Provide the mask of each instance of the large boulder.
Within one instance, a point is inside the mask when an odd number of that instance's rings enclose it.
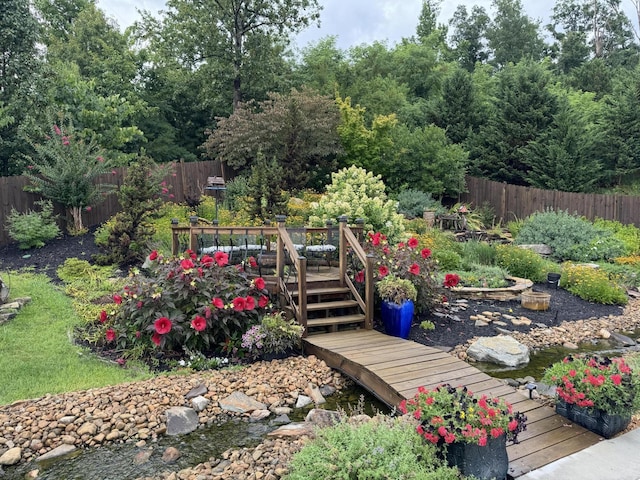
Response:
[[[507,335],[500,335],[492,337],[481,337],[468,348],[467,353],[469,357],[478,361],[493,363],[510,367],[515,367],[528,364],[530,359],[528,347],[520,343],[512,337]]]
[[[194,409],[186,407],[170,407],[166,412],[167,435],[180,435],[189,433],[195,430],[199,424],[199,417],[197,413]]]

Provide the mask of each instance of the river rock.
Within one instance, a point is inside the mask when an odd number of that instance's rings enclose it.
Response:
[[[97,425],[91,422],[86,422],[78,429],[77,434],[80,436],[87,434],[90,435],[94,435],[96,434],[98,429]]]
[[[617,332],[611,332],[611,338],[621,345],[625,347],[634,346],[637,342],[629,337],[624,335]]]
[[[150,449],[146,449],[141,451],[136,454],[132,462],[136,465],[141,465],[146,464],[149,460],[154,450]]]
[[[603,339],[607,339],[611,337],[611,333],[605,328],[603,328],[598,331],[598,337]]]
[[[305,416],[305,421],[321,427],[331,426],[339,422],[342,417],[337,411],[333,411],[314,408]]]
[[[268,417],[271,413],[270,411],[265,409],[266,410],[255,410],[251,412],[250,417],[250,421],[252,422],[256,422]]]
[[[206,397],[200,395],[191,399],[192,406],[195,411],[198,412],[205,410],[206,408],[210,402]]]
[[[530,326],[532,322],[529,318],[522,316],[519,317],[511,319],[511,323],[515,326]]]
[[[290,423],[291,423],[291,421],[287,414],[282,414],[270,421],[271,425],[276,426],[286,425]]]
[[[74,453],[78,449],[73,445],[63,444],[42,455],[36,459],[36,462],[41,462],[53,459],[59,458],[63,458],[70,455]]]
[[[336,388],[330,385],[322,385],[320,388],[320,393],[325,397],[331,396],[332,395],[336,392]]]
[[[167,447],[163,453],[162,457],[162,461],[165,463],[175,463],[181,455],[180,451],[176,448],[174,447]]]
[[[296,401],[295,409],[296,408],[303,408],[313,403],[313,400],[309,397],[305,395],[299,395]]]
[[[321,404],[326,403],[326,399],[324,398],[317,385],[310,383],[309,382],[306,392],[316,405],[320,405]]]
[[[191,399],[196,397],[201,396],[207,393],[207,389],[206,385],[202,384],[200,384],[195,387],[194,387],[185,395],[186,399]]]
[[[22,455],[22,449],[19,447],[9,448],[5,453],[0,456],[0,465],[8,466],[9,465],[13,465],[17,464],[20,460]]]
[[[493,337],[481,337],[471,345],[467,351],[468,356],[478,361],[483,361],[511,367],[515,367],[528,364],[529,360],[529,349],[511,336],[503,335]]]
[[[199,421],[198,415],[194,409],[186,407],[171,407],[165,411],[167,419],[166,423],[167,427],[166,435],[178,435],[190,433],[198,427]]]
[[[240,413],[248,413],[254,410],[263,410],[268,409],[266,405],[252,398],[241,392],[237,391],[219,401],[219,406],[224,410]]]
[[[268,434],[269,437],[299,437],[305,435],[313,436],[313,428],[311,424],[306,422],[299,422],[282,426]]]

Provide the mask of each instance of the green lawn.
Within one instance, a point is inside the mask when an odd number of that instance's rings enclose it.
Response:
[[[46,276],[27,273],[15,274],[2,273],[2,277],[11,289],[10,299],[27,296],[33,300],[21,310],[16,318],[0,327],[0,405],[23,399],[36,398],[44,395],[98,387],[148,378],[152,375],[140,370],[124,369],[117,365],[107,363],[73,344],[71,338],[73,327],[81,321],[73,310],[71,299],[49,281]]]

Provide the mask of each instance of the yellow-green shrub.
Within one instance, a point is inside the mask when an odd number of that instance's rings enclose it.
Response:
[[[529,279],[534,282],[541,282],[546,281],[546,276],[548,272],[558,270],[557,264],[545,260],[538,254],[530,250],[521,248],[513,245],[500,245],[496,247],[496,261],[497,265],[507,270],[511,276]]]
[[[627,295],[624,289],[615,282],[606,272],[589,266],[567,263],[563,265],[560,285],[575,295],[585,300],[603,304],[616,304],[623,305],[627,303],[628,299]]]

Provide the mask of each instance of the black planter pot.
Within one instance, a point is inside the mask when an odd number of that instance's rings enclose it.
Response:
[[[612,415],[599,409],[592,409],[584,408],[573,404],[569,404],[559,399],[556,403],[556,412],[583,427],[607,439],[612,437],[626,428],[629,424],[632,416]]]
[[[557,289],[559,285],[561,274],[557,273],[548,273],[547,277],[547,281],[550,286],[552,286]]]
[[[446,454],[446,458],[448,465],[457,467],[464,476],[472,476],[479,480],[505,480],[508,470],[509,462],[506,447],[506,435],[496,438],[488,438],[486,446],[480,446],[473,443],[455,442],[447,446]]]

